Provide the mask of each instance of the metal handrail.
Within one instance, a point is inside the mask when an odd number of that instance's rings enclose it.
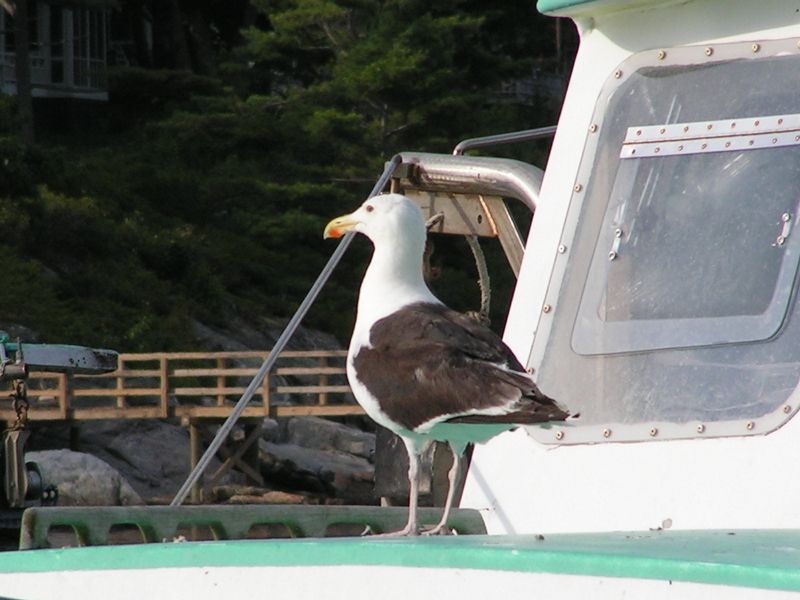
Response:
[[[214,438],[171,502],[170,506],[176,506],[181,504],[202,475],[232,429],[249,402],[258,389],[263,379],[273,366],[282,351],[317,297],[352,241],[355,233],[350,231],[341,241],[289,322],[277,340],[272,350]],[[395,155],[386,165],[383,173],[374,186],[368,197],[376,195],[383,189],[401,162],[401,156]]]
[[[480,137],[467,139],[459,142],[454,148],[452,155],[462,155],[468,150],[481,147],[493,146],[545,138],[554,135],[558,126],[548,126],[545,127]]]
[[[427,191],[439,191],[451,193],[494,195],[514,198],[523,202],[531,212],[535,211],[544,172],[531,164],[516,160],[502,158],[408,152],[401,153],[403,163],[416,166],[409,176],[412,186]]]

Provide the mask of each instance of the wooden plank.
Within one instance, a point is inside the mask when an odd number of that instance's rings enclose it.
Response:
[[[328,396],[327,391],[321,391],[318,396],[318,403],[321,405],[326,405],[328,400]],[[324,388],[328,386],[328,378],[326,373],[320,373],[319,378],[319,385]],[[320,357],[320,365],[319,369],[322,371],[327,367],[328,361],[327,357]]]
[[[225,359],[221,358],[216,358],[216,364],[217,368],[212,370],[217,371],[217,387],[221,389],[225,387],[226,383],[226,379],[224,375]],[[225,398],[224,394],[217,394],[217,406],[223,406],[225,402]],[[187,369],[187,371],[192,371],[192,369]]]
[[[245,391],[246,387],[225,387],[221,388],[217,387],[177,387],[173,389],[173,394],[177,396],[215,396],[219,394],[230,395],[240,395]]]
[[[273,416],[279,417],[302,416],[338,416],[361,415],[365,414],[360,405],[333,405],[329,404],[324,406],[278,406],[272,408]]]
[[[161,357],[159,365],[159,401],[162,417],[165,418],[169,415],[169,398],[168,394],[169,384],[169,378],[168,361],[166,357]]]
[[[242,459],[247,450],[260,438],[261,426],[256,426],[250,432],[246,439],[237,445],[235,452],[231,452],[230,448],[224,445],[220,447],[219,453],[225,457],[225,461],[212,476],[208,486],[212,487],[232,468],[238,468],[259,485],[264,486],[264,481],[262,476],[258,470]]]
[[[280,367],[272,371],[277,375],[342,375],[346,374],[346,367],[342,366],[343,367]]]
[[[118,366],[119,370],[116,379],[116,387],[118,391],[116,398],[116,403],[118,408],[125,408],[125,397],[121,393],[124,388],[124,380],[119,374],[124,368],[124,362],[118,359]]]
[[[294,386],[288,385],[286,386],[276,386],[275,392],[282,393],[312,394],[327,393],[347,393],[351,391],[351,388],[347,385],[329,385],[325,386],[317,385],[302,385]]]
[[[46,398],[57,399],[62,394],[61,390],[60,385],[58,388],[48,389],[28,389],[27,394],[28,398]]]
[[[59,414],[62,419],[67,419],[69,413],[70,379],[67,374],[60,374],[59,379],[59,393],[58,398],[59,410]]]
[[[221,351],[217,352],[182,352],[160,353],[123,354],[119,355],[127,362],[145,361],[157,361],[166,356],[170,361],[181,360],[214,360],[218,358],[264,358],[268,355],[268,351]]]
[[[73,376],[77,380],[90,380],[105,379],[128,378],[158,377],[160,372],[158,369],[126,369],[122,370],[119,370],[108,373],[102,373],[94,375],[80,374]]]
[[[119,394],[120,390],[114,389],[76,389],[71,392],[74,397],[114,397]],[[134,396],[138,397],[145,396],[152,396],[159,397],[161,393],[160,388],[126,388],[121,392],[125,397]]]
[[[44,409],[37,409],[30,407],[28,414],[29,421],[54,421],[63,420],[62,412],[60,408]],[[16,419],[16,413],[12,410],[2,410],[0,413],[0,420],[4,420],[8,423],[13,423]]]
[[[74,408],[71,412],[71,418],[74,420],[90,420],[113,419],[158,419],[163,418],[160,406],[144,407],[132,407],[128,406],[123,411],[113,407]]]
[[[189,426],[190,440],[190,471],[193,471],[203,454],[203,446],[201,437],[197,423],[191,421]],[[195,504],[202,502],[203,496],[203,487],[202,478],[192,486],[191,493],[191,501]]]
[[[216,376],[223,381],[218,383],[219,387],[224,387],[224,378],[227,376],[252,376],[257,373],[258,368],[254,367],[252,368],[185,368],[173,369],[172,373],[172,377],[176,378],[185,377],[209,377]]]
[[[224,369],[214,368],[188,368],[174,369],[172,372],[172,377],[201,377],[224,376],[253,376],[258,372],[258,368],[254,367],[252,368],[228,368]],[[310,375],[327,374],[331,375],[342,374],[346,374],[346,367],[278,367],[273,372],[280,375]]]
[[[193,419],[202,418],[225,419],[229,416],[233,407],[219,407],[213,406],[209,407],[199,406],[180,406],[172,408],[176,417]],[[263,407],[250,405],[242,413],[243,418],[251,417],[256,418],[263,418]]]

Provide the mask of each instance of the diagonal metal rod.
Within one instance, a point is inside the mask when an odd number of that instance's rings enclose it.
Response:
[[[170,506],[181,505],[192,488],[200,478],[239,418],[266,375],[273,367],[277,359],[303,319],[352,241],[355,233],[349,232],[341,241],[289,322],[281,334],[267,357],[204,453],[171,502]],[[368,197],[371,197],[381,192],[401,161],[400,155],[396,155],[387,163],[383,173],[376,183]]]

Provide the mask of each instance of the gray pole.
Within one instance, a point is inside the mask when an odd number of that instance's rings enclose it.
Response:
[[[355,234],[350,231],[341,241],[289,322],[281,334],[267,357],[233,409],[196,465],[171,502],[170,506],[180,506],[192,488],[200,478],[239,418],[266,375],[271,370],[279,356],[313,303],[352,241]],[[395,155],[386,165],[384,172],[375,185],[369,198],[381,192],[401,161],[400,155]]]

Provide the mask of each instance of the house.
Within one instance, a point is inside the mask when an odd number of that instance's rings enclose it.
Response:
[[[102,8],[93,8],[52,0],[48,2],[30,0],[28,8],[30,24],[30,51],[32,95],[38,98],[65,98],[108,101],[107,73],[107,58],[109,23],[109,11]],[[0,10],[0,91],[4,94],[16,94],[14,17],[4,10]]]

